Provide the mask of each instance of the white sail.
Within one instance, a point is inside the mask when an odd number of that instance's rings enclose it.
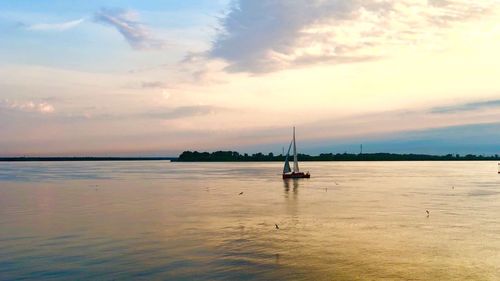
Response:
[[[286,173],[290,173],[291,171],[291,169],[289,163],[289,157],[290,151],[292,144],[292,142],[291,142],[288,149],[288,153],[287,151],[284,167],[283,170],[284,175]]]
[[[299,171],[297,155],[296,143],[295,138],[295,127],[293,127],[293,144],[294,162],[293,171],[294,173],[298,173]]]

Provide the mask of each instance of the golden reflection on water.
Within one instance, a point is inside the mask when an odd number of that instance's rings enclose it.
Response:
[[[500,212],[500,179],[494,162],[412,162],[328,163],[306,162],[302,165],[312,172],[312,179],[281,180],[279,173],[281,163],[222,163],[101,162],[97,163],[35,163],[1,164],[0,181],[0,279],[104,279],[245,280],[250,279],[285,280],[500,280],[500,221],[496,218]]]

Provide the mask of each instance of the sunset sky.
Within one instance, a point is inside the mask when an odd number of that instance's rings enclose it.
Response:
[[[362,142],[366,152],[411,152],[436,154],[457,153],[500,154],[500,0],[356,0],[352,1],[318,0],[248,0],[108,1],[23,0],[25,1],[0,1],[0,156],[119,155],[177,155],[184,150],[237,150],[241,152],[280,152],[291,138],[292,126],[296,126],[299,152],[315,154],[322,152],[358,152]]]

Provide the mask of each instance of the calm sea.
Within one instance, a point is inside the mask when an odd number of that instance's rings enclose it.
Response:
[[[312,173],[311,179],[282,181],[280,174],[282,163],[176,163],[152,162],[60,162],[0,163],[0,280],[258,280],[500,280],[500,176],[495,162],[301,162],[301,168]]]

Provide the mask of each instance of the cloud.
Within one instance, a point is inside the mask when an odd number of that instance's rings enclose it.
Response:
[[[346,63],[364,61],[386,56],[386,47],[392,45],[411,45],[436,40],[441,34],[440,29],[451,26],[456,23],[466,21],[486,15],[500,4],[494,1],[436,0],[423,1],[407,0],[355,0],[351,1],[337,0],[328,1],[322,0],[264,0],[260,1],[248,0],[233,1],[227,13],[220,21],[221,26],[208,54],[209,58],[222,59],[229,63],[226,70],[232,72],[251,72],[255,73],[275,71],[293,66],[322,62],[337,63]]]
[[[141,87],[146,89],[151,88],[165,88],[167,87],[166,83],[159,81],[151,81],[149,82],[142,82]]]
[[[326,151],[341,152],[345,151],[357,153],[359,150],[359,144],[363,142],[363,150],[369,153],[376,152],[407,153],[444,154],[450,153],[471,154],[485,153],[489,155],[498,153],[498,148],[500,144],[500,123],[494,122],[492,123],[478,123],[463,125],[445,126],[437,128],[418,130],[413,130],[391,133],[379,138],[369,138],[363,137],[340,140],[338,140],[332,144],[326,140],[307,143],[303,143],[302,147],[307,150],[317,153],[321,153]]]
[[[478,110],[489,108],[496,108],[500,107],[500,100],[491,100],[487,101],[473,102],[461,104],[449,106],[436,107],[431,109],[432,114],[433,113],[441,113],[439,114],[453,113]]]
[[[31,101],[23,102],[13,101],[6,99],[0,101],[0,109],[4,109],[21,111],[28,112],[36,112],[44,114],[47,114],[55,112],[55,110],[54,106],[46,102],[37,102]]]
[[[65,31],[76,27],[85,21],[85,20],[86,19],[83,18],[75,20],[59,23],[42,23],[29,25],[25,25],[23,24],[27,30],[38,31]]]
[[[481,124],[498,123],[500,116],[500,110],[485,113],[480,111],[463,112],[458,119],[456,115],[438,114],[429,114],[434,109],[430,108],[414,108],[406,110],[393,110],[343,116],[325,118],[294,123],[302,138],[301,142],[321,140],[325,143],[348,143],[355,144],[364,143],[368,140],[384,139],[388,136],[406,136],[408,140],[417,139],[411,132],[428,131],[445,128],[459,128]],[[274,124],[248,129],[240,128],[233,142],[241,144],[241,139],[247,139],[251,136],[258,136],[261,146],[269,139],[269,143],[277,143],[277,139],[285,144],[290,134],[290,125],[278,125]],[[481,109],[485,107],[493,107],[500,108],[500,100],[487,102],[480,101],[467,104],[467,108]],[[476,138],[482,134],[476,134]],[[461,132],[457,129],[456,132]]]
[[[135,120],[151,119],[166,120],[173,120],[201,116],[212,115],[217,113],[230,111],[230,109],[209,105],[196,105],[194,106],[183,106],[164,108],[152,108],[145,112],[127,113],[93,113],[89,112],[65,114],[57,116],[62,120],[72,122],[76,121],[80,122],[82,121],[97,120],[101,122],[104,121],[119,121],[128,120],[132,122]]]
[[[137,50],[154,49],[160,49],[166,46],[163,41],[153,37],[149,29],[143,24],[139,20],[138,14],[134,11],[121,9],[107,9],[103,8],[94,15],[95,21],[104,24],[110,25],[117,29],[129,43],[131,47]]]
[[[162,110],[160,110],[144,113],[140,116],[144,117],[158,119],[166,120],[170,120],[190,117],[207,115],[216,113],[227,109],[214,106],[206,105],[200,105],[198,106],[183,106]]]

